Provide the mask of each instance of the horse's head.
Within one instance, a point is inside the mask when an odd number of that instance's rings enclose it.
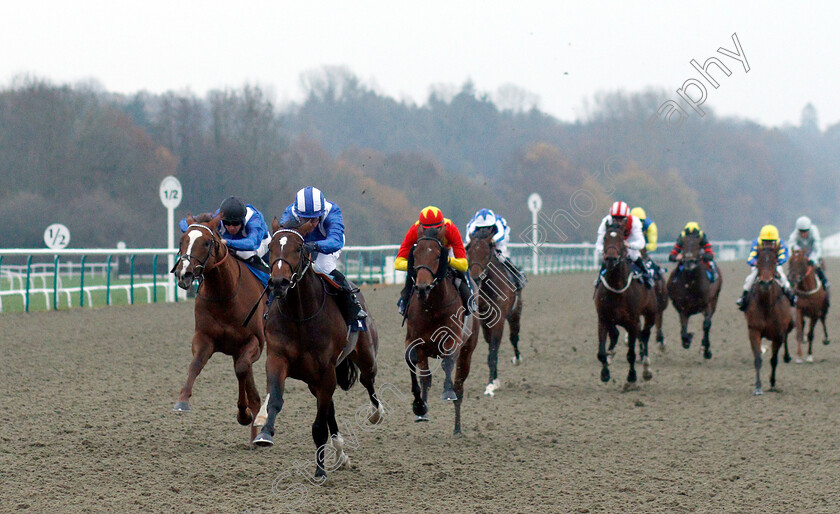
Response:
[[[607,225],[604,238],[603,255],[603,259],[606,265],[607,269],[614,269],[626,257],[627,251],[625,243],[625,233],[626,225],[622,223],[613,222]]]
[[[311,264],[311,257],[308,250],[304,246],[304,235],[293,226],[301,225],[296,222],[281,225],[275,216],[272,222],[273,233],[269,245],[271,271],[268,286],[277,298],[285,297],[289,289],[293,288],[302,277]]]
[[[757,263],[759,290],[766,291],[774,284],[778,258],[778,247],[776,242],[770,241],[762,241],[758,250]]]
[[[415,275],[415,284],[421,298],[425,299],[436,284],[445,276],[448,269],[448,252],[440,239],[441,227],[427,228],[420,226],[418,230],[418,239],[412,251],[413,268]]]
[[[789,269],[788,272],[788,277],[791,283],[795,285],[799,284],[806,276],[809,272],[810,268],[810,262],[807,254],[804,250],[797,247],[792,252],[788,262]]]
[[[496,233],[496,226],[479,229],[472,237],[470,242],[466,248],[469,265],[470,274],[474,281],[478,283],[485,277],[495,249],[495,243],[492,236]]]
[[[189,215],[186,219],[188,226],[179,243],[179,257],[171,271],[175,275],[179,287],[185,290],[189,289],[194,279],[201,277],[205,271],[212,269],[215,265],[227,256],[227,248],[216,229],[220,223],[222,215],[220,214],[215,217],[209,214],[205,214],[195,217]]]
[[[688,271],[694,271],[698,266],[701,259],[701,249],[700,245],[701,239],[701,234],[697,231],[686,232],[683,237],[682,254],[682,261],[684,269]]]

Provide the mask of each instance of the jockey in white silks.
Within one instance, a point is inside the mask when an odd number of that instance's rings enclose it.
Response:
[[[821,267],[822,249],[822,243],[818,227],[806,216],[801,216],[796,221],[795,229],[790,235],[788,239],[788,246],[791,250],[798,248],[803,249],[807,254],[811,263],[815,267],[815,272],[820,280],[828,296],[829,292],[830,284]]]
[[[509,239],[510,230],[505,219],[488,208],[483,208],[476,212],[466,226],[466,244],[468,245],[472,237],[481,229],[494,227],[495,230],[492,238],[500,260],[505,268],[509,271],[515,287],[517,291],[522,289],[527,281],[526,277],[522,273],[509,259],[509,252],[507,246]]]
[[[645,247],[646,243],[642,229],[642,222],[636,217],[631,215],[629,206],[625,202],[617,201],[612,204],[609,214],[602,219],[598,229],[595,247],[596,254],[600,261],[603,253],[604,239],[606,234],[607,226],[614,223],[625,224],[625,244],[627,248],[627,256],[637,267],[643,276],[645,285],[650,289],[653,285],[654,279],[652,271],[642,260],[641,251]],[[605,269],[602,261],[600,274]]]

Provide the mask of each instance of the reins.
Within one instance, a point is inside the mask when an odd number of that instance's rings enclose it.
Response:
[[[310,254],[304,252],[303,258],[298,264],[297,268],[292,267],[291,263],[286,259],[279,257],[273,261],[270,266],[272,270],[278,262],[287,264],[292,271],[290,282],[289,290],[294,289],[303,278],[312,266],[312,260]],[[322,291],[322,297],[320,305],[314,314],[310,316],[301,318],[295,318],[288,315],[283,312],[280,305],[284,300],[288,299],[288,293],[277,302],[277,310],[280,315],[286,319],[296,323],[300,323],[311,320],[318,316],[321,312],[326,304],[327,288],[322,277],[316,274],[320,282]],[[289,232],[295,235],[304,241],[304,236],[299,232],[290,228],[281,228],[273,233],[271,237],[272,242],[277,233]]]

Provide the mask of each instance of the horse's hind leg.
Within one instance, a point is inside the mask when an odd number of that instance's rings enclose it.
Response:
[[[259,347],[259,340],[254,336],[250,342],[240,350],[239,354],[233,357],[235,374],[237,378],[239,386],[237,422],[244,426],[251,424],[260,407],[259,395],[254,384],[252,365],[255,356],[255,352]],[[251,441],[256,435],[256,427],[252,427]]]
[[[650,364],[650,359],[648,354],[649,344],[649,340],[651,333],[651,328],[659,314],[660,313],[656,313],[645,317],[645,324],[640,334],[639,340],[640,342],[640,349],[639,353],[643,367],[643,379],[646,381],[651,380],[653,376]]]
[[[519,365],[522,361],[521,353],[518,346],[520,329],[521,315],[523,307],[521,291],[516,300],[516,307],[510,314],[508,318],[508,322],[510,333],[509,339],[514,351],[514,357],[512,357],[512,363],[515,365]]]
[[[682,344],[683,348],[689,349],[693,338],[693,333],[688,332],[687,325],[688,327],[689,315],[685,312],[680,312],[681,334]]]
[[[770,361],[771,367],[770,384],[771,386],[770,391],[776,391],[775,385],[776,383],[776,372],[778,361],[778,354],[779,350],[786,340],[786,335],[783,340],[781,338],[773,340],[772,347],[772,355]]]
[[[795,323],[795,335],[797,343],[796,352],[797,357],[796,362],[801,364],[803,355],[804,327],[805,323],[805,319],[801,309],[796,309],[794,321]]]
[[[264,447],[273,446],[274,427],[277,416],[281,410],[284,403],[283,396],[284,392],[285,380],[288,374],[288,363],[285,358],[274,356],[271,351],[267,352],[266,373],[266,378],[268,386],[268,399],[266,408],[267,416],[261,431],[253,441],[253,444]]]
[[[759,395],[763,394],[760,376],[760,371],[762,366],[761,351],[761,334],[756,330],[750,328],[749,333],[750,344],[754,357],[754,365],[756,376],[754,395]]]
[[[808,354],[806,358],[806,362],[813,362],[812,349],[813,342],[814,338],[814,332],[816,327],[817,321],[817,317],[809,317],[809,328],[807,336],[808,342]]]
[[[703,330],[703,338],[702,343],[703,351],[703,355],[705,359],[712,359],[712,353],[710,349],[710,339],[709,335],[712,323],[712,310],[708,304],[704,313]]]
[[[489,332],[488,349],[488,356],[489,378],[488,383],[485,389],[484,394],[491,397],[495,395],[495,390],[499,388],[500,384],[498,377],[498,355],[501,343],[501,330],[498,330],[497,327],[492,327],[485,332]],[[503,322],[499,324],[503,328]]]
[[[823,344],[826,345],[830,344],[830,340],[827,331],[825,320],[827,313],[826,309],[824,310],[820,318],[822,325],[824,333],[824,339]]]
[[[627,330],[628,336],[628,343],[627,360],[629,364],[629,370],[627,378],[627,382],[631,384],[637,382],[637,376],[635,368],[636,354],[635,348],[638,337],[638,320],[635,326],[631,325]]]
[[[212,340],[203,334],[197,333],[193,336],[192,343],[192,347],[193,359],[189,366],[187,379],[173,410],[179,412],[190,411],[189,400],[192,394],[193,385],[195,380],[211,356],[214,351],[214,346]]]
[[[355,361],[360,370],[360,381],[367,391],[370,399],[372,408],[368,416],[368,422],[374,425],[378,424],[384,415],[384,408],[376,396],[375,383],[375,378],[377,370],[375,360],[368,362],[366,358],[360,358]]]
[[[461,433],[461,406],[464,396],[464,383],[469,374],[471,361],[471,356],[475,346],[475,341],[468,341],[462,347],[457,358],[457,366],[453,388],[457,398],[454,403],[455,405],[455,423],[453,435],[457,435]],[[477,337],[474,333],[473,338]]]
[[[334,401],[331,399],[327,414],[327,424],[329,431],[330,441],[336,453],[335,470],[346,466],[349,464],[349,458],[344,451],[344,440],[339,431],[339,428],[336,420],[335,413]],[[320,447],[318,447],[321,452]]]

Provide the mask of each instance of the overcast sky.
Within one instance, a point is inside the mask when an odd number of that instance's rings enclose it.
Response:
[[[187,90],[202,96],[209,90],[253,83],[272,89],[279,103],[302,99],[301,74],[325,66],[345,66],[378,92],[424,104],[431,85],[460,85],[470,78],[478,90],[493,93],[501,86],[512,83],[539,96],[539,108],[568,122],[585,116],[584,101],[600,91],[640,91],[647,87],[662,87],[670,93],[661,100],[678,99],[676,91],[687,80],[701,76],[688,62],[716,56],[733,72],[728,78],[713,66],[712,75],[721,84],[717,90],[709,87],[705,105],[720,114],[749,118],[766,125],[798,124],[802,107],[810,101],[816,106],[822,128],[840,121],[840,8],[838,2],[644,2],[490,2],[284,1],[244,2],[157,0],[138,1],[7,1],[0,18],[0,82],[7,87],[15,76],[28,73],[60,84],[94,79],[113,92]],[[721,47],[735,51],[732,34],[736,32],[751,70],[716,51]]]

